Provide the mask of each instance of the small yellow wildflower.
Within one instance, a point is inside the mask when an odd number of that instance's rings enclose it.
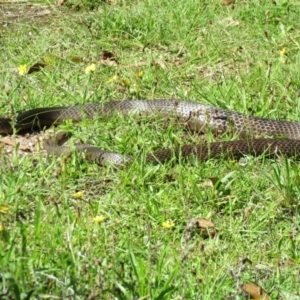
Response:
[[[72,195],[72,196],[77,199],[81,199],[84,192],[85,191],[79,191],[77,192]]]
[[[143,75],[143,71],[138,71],[140,72],[136,72],[135,75],[137,78],[141,78]]]
[[[118,80],[118,76],[116,74],[115,76],[111,77],[106,81],[110,83],[117,81]]]
[[[93,64],[88,65],[85,70],[85,73],[88,74],[94,72],[96,69],[96,64],[93,63]]]
[[[7,206],[0,206],[0,212],[5,213],[7,213],[9,209]]]
[[[280,52],[280,56],[282,57],[286,55],[287,55],[287,47],[283,47]]]
[[[129,79],[125,78],[123,79],[122,80],[122,84],[126,86],[130,86],[131,83]]]
[[[44,59],[45,64],[50,65],[50,64],[54,64],[55,62],[55,57],[51,55],[46,55],[45,54]]]
[[[169,220],[162,223],[163,228],[170,229],[174,227],[175,226],[175,222],[173,220]]]
[[[102,215],[98,216],[97,216],[93,218],[93,221],[96,223],[102,223],[106,218]]]
[[[27,73],[29,69],[27,65],[25,64],[23,65],[21,65],[17,68],[19,75],[23,75],[27,74]]]

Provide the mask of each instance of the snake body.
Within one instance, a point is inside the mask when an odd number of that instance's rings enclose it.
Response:
[[[296,122],[281,121],[249,116],[232,111],[190,101],[161,99],[157,100],[137,100],[113,101],[102,103],[93,103],[74,106],[39,108],[26,111],[17,116],[15,122],[8,118],[0,118],[0,134],[11,134],[15,131],[28,131],[38,127],[50,126],[70,119],[77,122],[85,118],[108,116],[117,113],[124,115],[133,114],[159,114],[166,117],[175,116],[191,130],[204,133],[209,129],[218,135],[233,130],[246,139],[242,140],[198,145],[188,145],[174,149],[163,149],[147,155],[146,160],[150,162],[158,161],[163,162],[170,159],[173,153],[184,157],[193,155],[202,160],[224,153],[228,153],[234,157],[239,157],[245,154],[259,155],[263,153],[270,155],[281,153],[290,156],[300,155],[300,123]],[[133,159],[116,153],[107,152],[91,145],[78,145],[76,150],[86,152],[89,159],[93,160],[99,163],[110,162],[119,164]],[[68,151],[66,147],[56,145],[46,140],[44,147],[49,153],[60,154]],[[255,137],[264,135],[273,136],[282,136],[288,139],[255,139]]]

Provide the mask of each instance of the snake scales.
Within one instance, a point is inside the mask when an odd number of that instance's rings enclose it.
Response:
[[[15,131],[29,131],[33,129],[60,123],[68,119],[75,121],[100,116],[110,116],[116,112],[124,115],[145,113],[149,114],[156,113],[166,116],[175,116],[193,131],[206,132],[208,128],[218,134],[233,130],[245,137],[255,137],[264,135],[273,136],[283,136],[288,139],[249,139],[234,141],[195,145],[186,145],[180,148],[159,150],[147,155],[146,161],[153,162],[157,161],[162,162],[170,159],[173,154],[185,157],[191,155],[203,160],[225,153],[237,158],[245,154],[260,155],[264,153],[270,156],[279,153],[291,156],[300,157],[300,123],[294,122],[272,120],[245,115],[231,111],[193,102],[182,100],[171,100],[161,99],[157,100],[140,100],[112,101],[104,103],[96,103],[73,106],[42,108],[32,109],[18,115],[14,123],[10,118],[0,118],[0,134],[11,134]],[[77,145],[76,150],[86,152],[87,158],[100,164],[108,162],[119,164],[130,161],[131,157],[105,151],[90,145]],[[50,140],[44,142],[44,148],[50,153],[59,155],[69,151],[67,147],[58,146]]]

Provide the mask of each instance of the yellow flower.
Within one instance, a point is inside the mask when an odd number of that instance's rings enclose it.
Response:
[[[56,63],[55,62],[55,57],[51,55],[45,55],[44,57],[44,61],[47,65],[52,64]]]
[[[85,72],[87,74],[94,72],[96,70],[96,66],[93,62],[93,64],[90,64],[90,65],[86,67]]]
[[[6,206],[0,206],[0,212],[4,213],[8,213],[6,212],[10,209]]]
[[[131,83],[129,79],[125,78],[123,79],[122,80],[122,84],[125,86],[130,86]]]
[[[140,72],[136,72],[135,75],[137,78],[141,78],[143,75],[143,71],[138,71]]]
[[[173,220],[169,220],[162,223],[163,228],[170,229],[174,227],[175,226],[175,222]]]
[[[23,75],[27,74],[27,73],[29,69],[27,65],[25,64],[23,65],[21,65],[17,68],[19,75]]]
[[[118,80],[118,76],[116,74],[115,76],[111,77],[106,81],[110,83],[117,81]]]
[[[79,191],[75,193],[72,195],[72,196],[77,199],[83,198],[82,197],[82,196],[84,192],[85,191]]]
[[[287,53],[287,47],[283,47],[280,52],[280,55],[281,57],[286,55]]]
[[[102,215],[98,216],[97,216],[93,218],[93,221],[96,223],[102,223],[106,218]]]

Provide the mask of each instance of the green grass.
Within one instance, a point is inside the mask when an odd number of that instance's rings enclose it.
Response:
[[[137,118],[116,116],[103,120],[85,120],[79,124],[65,123],[59,128],[71,130],[76,138],[108,150],[134,155],[137,160],[122,170],[87,163],[74,154],[70,159],[15,154],[11,159],[2,152],[0,163],[0,225],[0,298],[13,299],[247,299],[239,286],[245,282],[256,282],[274,299],[300,299],[299,265],[300,261],[299,210],[300,188],[299,162],[282,156],[275,160],[247,157],[242,162],[222,159],[202,163],[195,160],[155,166],[143,163],[144,154],[156,149],[203,141],[232,140],[232,134],[220,137],[191,135],[176,127],[176,120],[165,120],[141,116]],[[219,1],[116,1],[115,5],[101,1],[89,2],[73,0],[68,7],[58,8],[50,4],[51,17],[32,21],[16,20],[1,32],[0,49],[0,115],[14,117],[17,112],[37,107],[80,104],[88,102],[131,99],[182,98],[254,115],[277,119],[299,120],[300,44],[299,1],[237,1],[234,7],[221,5]],[[210,236],[188,231],[188,223],[195,218],[207,218],[215,223],[219,236]],[[49,65],[41,71],[21,76],[14,70],[21,64],[31,65],[46,60]],[[100,62],[103,51],[112,51],[117,61],[117,66],[108,66]],[[161,226],[166,220],[175,220],[175,225],[171,230]],[[85,68],[92,63],[96,63],[96,72],[85,74]],[[92,220],[97,216],[104,216],[106,220],[98,225]],[[213,187],[204,185],[216,177],[220,182]],[[84,190],[83,198],[77,199],[72,194]],[[79,57],[83,62],[75,63],[73,57]],[[279,56],[285,46],[288,54]],[[241,263],[247,257],[252,263]]]

